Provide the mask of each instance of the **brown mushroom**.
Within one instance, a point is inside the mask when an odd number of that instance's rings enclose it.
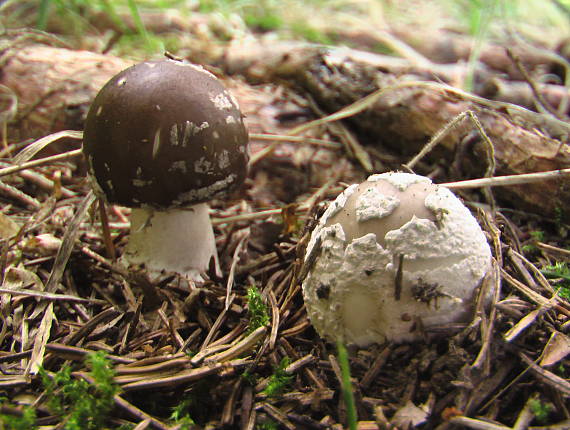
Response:
[[[212,258],[217,262],[215,242],[206,202],[214,198],[224,197],[241,186],[246,176],[248,153],[247,149],[248,135],[237,103],[216,77],[202,67],[178,60],[167,59],[141,63],[126,69],[111,79],[100,91],[89,110],[84,131],[84,150],[95,190],[110,203],[131,207],[131,233],[124,257],[128,263],[143,265],[151,271],[177,272],[196,279],[207,269]]]

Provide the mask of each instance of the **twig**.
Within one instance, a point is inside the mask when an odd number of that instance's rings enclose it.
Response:
[[[538,105],[540,107],[545,111],[552,115],[556,118],[560,120],[566,120],[566,118],[558,113],[544,98],[538,87],[536,83],[532,78],[522,63],[520,58],[511,48],[506,48],[507,55],[513,62],[523,77],[530,87]]]
[[[281,215],[283,212],[283,208],[275,208],[251,213],[247,213],[220,218],[212,218],[212,225],[218,225],[227,224],[245,221],[250,221],[258,219],[267,218],[276,215]],[[305,213],[311,209],[319,200],[323,198],[326,193],[338,180],[343,173],[345,165],[343,164],[335,174],[332,179],[328,181],[317,190],[306,200],[295,208],[295,213]]]
[[[227,315],[228,310],[232,303],[235,298],[235,294],[231,294],[230,296],[226,298],[226,305],[222,311],[218,316],[214,322],[206,337],[203,342],[200,348],[200,352],[201,351],[205,350],[209,345],[212,339],[218,331],[220,327],[225,320]]]
[[[485,173],[485,177],[489,178],[493,176],[495,172],[496,166],[495,151],[494,146],[476,115],[471,110],[467,110],[454,118],[435,134],[416,156],[408,163],[403,166],[411,171],[418,161],[419,161],[429,152],[453,129],[457,127],[467,118],[471,120],[484,142],[487,158],[487,163],[488,165]],[[495,206],[493,196],[487,186],[486,187],[485,192],[487,199],[491,205],[494,214],[495,212],[494,208]]]
[[[458,425],[458,426],[475,430],[512,430],[511,428],[502,425],[463,416],[455,416],[449,420],[450,423]]]
[[[534,291],[529,287],[512,276],[507,272],[501,268],[501,276],[511,285],[524,294],[531,300],[538,304],[547,308],[554,307],[554,308],[567,316],[570,316],[570,311],[562,306],[560,301],[556,294],[555,294],[549,299]]]
[[[41,203],[35,198],[30,196],[16,188],[1,181],[0,182],[0,193],[4,194],[10,198],[12,198],[21,202],[25,205],[32,209],[38,209],[41,207]]]
[[[147,418],[137,424],[133,429],[134,430],[144,430],[148,428],[152,423],[152,420],[149,418]]]
[[[20,176],[24,179],[29,181],[33,183],[39,187],[49,191],[55,195],[59,194],[66,198],[76,197],[78,194],[66,188],[62,187],[60,181],[54,178],[56,180],[50,179],[42,174],[35,171],[26,169],[20,172]]]
[[[249,229],[247,229],[248,233],[243,236],[239,241],[234,251],[226,285],[226,296],[225,301],[224,310],[228,310],[231,304],[231,300],[230,300],[232,289],[234,282],[236,268],[241,256],[240,254],[244,245],[246,241],[249,237]]]
[[[81,328],[74,333],[70,334],[65,340],[65,343],[75,345],[82,339],[95,329],[98,325],[106,322],[111,320],[115,318],[121,314],[121,312],[113,308],[108,308],[95,316],[90,320],[81,326]]]
[[[485,187],[519,185],[524,184],[541,182],[547,180],[561,179],[570,175],[570,168],[564,169],[516,175],[497,176],[493,177],[468,180],[446,183],[438,184],[451,189],[461,189]]]
[[[183,346],[184,342],[180,335],[176,330],[172,323],[167,317],[162,309],[158,309],[157,312],[159,316],[159,317],[168,330],[169,333],[173,342],[177,344],[178,348],[180,348]]]
[[[537,241],[536,246],[540,249],[547,252],[552,252],[557,254],[566,258],[570,258],[570,250],[565,249],[548,244],[542,242],[538,242]]]
[[[207,362],[210,363],[227,361],[246,353],[253,349],[257,345],[261,339],[266,333],[268,327],[262,326],[254,331],[241,341],[234,345],[228,349],[215,355],[208,357]]]
[[[78,149],[59,154],[35,160],[30,161],[17,165],[7,167],[0,169],[0,177],[8,175],[27,169],[39,166],[53,163],[58,161],[62,161],[74,158],[82,155],[82,149]]]
[[[324,147],[328,149],[335,150],[341,149],[342,145],[336,142],[302,136],[279,135],[265,134],[257,134],[253,133],[249,136],[253,140],[257,139],[258,140],[273,141],[273,143],[252,155],[248,163],[249,169],[260,161],[273,153],[279,144],[284,143],[296,143],[300,144],[304,143]]]
[[[268,290],[267,295],[272,309],[271,330],[268,343],[268,347],[270,351],[274,349],[276,343],[279,327],[280,319],[280,315],[279,310],[275,296],[273,290]]]
[[[298,428],[294,424],[290,422],[285,413],[276,407],[266,402],[263,402],[258,405],[256,405],[256,409],[261,408],[270,416],[274,419],[285,428],[289,430],[295,430]]]
[[[68,226],[63,237],[61,245],[56,256],[54,264],[46,285],[45,290],[48,292],[54,292],[62,277],[69,258],[73,249],[81,223],[84,219],[88,211],[95,199],[94,193],[91,190],[85,197],[77,209],[75,214]]]
[[[36,374],[38,371],[44,360],[45,350],[46,345],[49,339],[52,325],[55,318],[55,314],[53,311],[53,303],[49,303],[45,310],[34,340],[31,357],[24,374],[27,378],[31,374]]]
[[[251,140],[256,140],[271,141],[292,143],[305,144],[309,144],[317,146],[321,146],[329,149],[338,150],[342,148],[342,144],[334,141],[327,140],[314,138],[303,136],[294,136],[286,135],[270,134],[250,133],[249,136]]]
[[[0,286],[0,293],[10,294],[16,296],[25,296],[34,297],[46,300],[57,301],[68,301],[84,303],[99,304],[99,305],[108,303],[103,300],[82,298],[70,295],[64,294],[50,293],[41,291],[16,289],[2,288]]]
[[[458,127],[463,121],[468,113],[464,112],[454,117],[454,118],[446,124],[433,135],[425,146],[407,163],[402,166],[410,171],[413,171],[414,166],[426,155],[433,150],[434,147],[438,145],[445,136],[452,130]]]
[[[538,365],[538,364],[523,353],[524,352],[519,351],[518,354],[522,361],[529,366],[531,373],[535,374],[540,381],[550,386],[559,392],[566,397],[570,396],[570,382],[563,378]]]
[[[28,161],[40,151],[52,143],[60,139],[69,138],[79,140],[83,139],[83,133],[79,131],[64,130],[64,131],[57,132],[41,138],[30,144],[13,158],[13,164],[20,165]]]
[[[174,356],[166,358],[162,361],[150,364],[144,364],[144,359],[142,364],[135,361],[128,362],[128,366],[119,366],[115,368],[117,376],[132,375],[141,375],[154,373],[167,370],[176,370],[190,366],[189,358],[183,354],[178,354]]]
[[[245,360],[239,359],[228,363],[218,363],[197,368],[186,370],[178,373],[172,376],[153,378],[145,378],[142,380],[125,384],[121,388],[126,391],[140,390],[145,389],[152,389],[166,386],[170,388],[174,387],[180,384],[184,384],[201,379],[212,374],[217,374],[230,368],[243,367],[249,363]]]
[[[109,257],[112,261],[116,261],[116,253],[111,234],[109,225],[109,221],[107,213],[105,201],[101,198],[98,198],[98,209],[103,235],[103,239],[108,259]]]
[[[95,351],[87,349],[74,346],[66,345],[54,342],[46,344],[46,349],[52,352],[66,357],[68,360],[70,356],[74,357],[77,356],[82,360],[89,354],[93,353]],[[111,361],[115,363],[124,364],[130,364],[136,361],[133,359],[122,356],[107,354],[106,357]]]
[[[360,382],[361,389],[367,389],[373,381],[375,381],[378,374],[388,359],[392,351],[392,347],[388,344],[378,355],[366,373],[365,373]]]

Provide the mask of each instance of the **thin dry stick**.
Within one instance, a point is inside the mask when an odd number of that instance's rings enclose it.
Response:
[[[522,410],[520,411],[516,421],[513,427],[513,430],[524,430],[528,429],[531,422],[535,416],[532,405],[534,401],[539,399],[538,395],[535,393],[529,397],[526,402]]]
[[[79,140],[83,140],[83,132],[79,131],[64,130],[45,136],[26,146],[26,148],[16,155],[13,160],[14,164],[19,165],[29,160],[40,151],[52,143],[60,139],[69,138]]]
[[[248,163],[248,167],[250,168],[264,158],[270,155],[274,152],[278,145],[285,142],[290,143],[305,143],[325,147],[332,150],[337,150],[342,148],[341,144],[336,142],[302,136],[275,135],[269,134],[254,134],[250,134],[250,138],[260,140],[273,141],[273,143],[267,146],[267,147],[252,155]]]
[[[227,224],[244,221],[249,221],[259,219],[268,218],[272,216],[282,214],[282,208],[277,208],[275,209],[270,209],[252,213],[246,213],[238,215],[221,218],[213,218],[211,221],[214,226],[223,224]],[[298,207],[297,209],[299,212],[300,210]]]
[[[206,363],[219,363],[233,359],[252,350],[256,346],[267,331],[267,327],[262,326],[258,328],[241,341],[236,343],[228,349],[215,355],[211,356],[206,359]]]
[[[223,309],[216,319],[213,324],[205,339],[200,347],[200,351],[203,351],[209,346],[212,339],[218,331],[220,327],[225,320],[227,315],[227,312],[232,303],[235,298],[235,294],[231,294],[229,298],[227,299],[226,304],[227,307]]]
[[[453,424],[459,425],[460,427],[467,428],[475,430],[512,430],[511,428],[498,424],[476,419],[463,416],[457,416],[450,419],[449,422]]]
[[[76,213],[67,228],[63,237],[61,246],[57,253],[53,267],[46,284],[45,291],[50,293],[55,292],[62,277],[69,258],[73,249],[81,223],[86,216],[89,209],[96,198],[93,192],[91,190],[85,197],[77,209]]]
[[[102,198],[98,198],[98,209],[103,235],[103,239],[108,259],[109,257],[112,261],[116,261],[116,253],[111,234],[109,226],[109,220],[107,214],[106,206],[105,202]]]
[[[0,177],[8,175],[27,169],[43,165],[49,164],[54,162],[68,160],[82,155],[82,149],[77,149],[52,156],[46,157],[39,159],[8,167],[0,169]]]
[[[439,143],[445,135],[462,123],[466,116],[466,112],[463,112],[455,117],[450,121],[435,134],[431,138],[428,142],[408,163],[402,166],[411,172],[412,172],[415,165]]]
[[[451,189],[460,189],[484,187],[503,186],[517,185],[524,184],[541,182],[547,180],[561,179],[567,176],[570,176],[570,168],[564,169],[524,174],[516,175],[509,175],[492,177],[460,181],[440,184],[441,185]]]
[[[527,70],[522,63],[521,59],[514,51],[507,47],[506,49],[507,54],[511,60],[515,65],[523,77],[530,87],[536,101],[537,106],[539,109],[552,115],[556,118],[560,120],[565,120],[564,115],[560,115],[545,99],[539,89],[536,83],[529,74]]]
[[[4,288],[0,288],[0,293],[7,294],[15,296],[24,296],[35,297],[41,299],[53,301],[68,301],[85,303],[98,304],[106,304],[104,300],[83,298],[65,294],[49,293],[41,291],[31,290],[24,290]]]
[[[33,209],[38,209],[41,207],[41,203],[36,199],[28,195],[17,188],[0,181],[0,193],[1,193],[9,197],[17,200],[21,202],[27,206]]]
[[[221,218],[213,218],[211,221],[213,225],[227,224],[244,221],[250,221],[258,219],[268,218],[275,215],[281,215],[283,212],[283,208],[276,208],[252,213],[247,213]],[[295,213],[305,213],[311,209],[326,193],[338,180],[343,173],[345,165],[338,169],[333,178],[323,185],[305,201],[295,208]]]
[[[238,263],[240,259],[240,254],[243,246],[250,234],[245,234],[240,240],[235,249],[233,255],[230,270],[227,281],[226,287],[225,310],[228,310],[231,304],[230,298],[235,276],[235,271]]]
[[[258,140],[271,141],[292,143],[307,144],[324,147],[330,149],[338,150],[342,148],[342,144],[337,142],[328,140],[313,138],[302,136],[279,135],[277,134],[251,133],[249,135],[250,139],[254,140]]]
[[[494,146],[485,131],[482,125],[473,111],[468,110],[458,115],[454,118],[435,134],[416,156],[408,163],[403,166],[411,171],[414,166],[442,140],[450,131],[458,126],[467,118],[471,120],[481,136],[486,145],[486,149],[488,162],[488,166],[484,177],[490,177],[494,174],[496,166]]]
[[[133,429],[134,430],[144,430],[148,428],[151,424],[152,422],[150,418],[147,418],[137,424]]]

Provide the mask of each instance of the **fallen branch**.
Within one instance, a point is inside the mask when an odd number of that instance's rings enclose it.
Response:
[[[515,175],[564,169],[570,164],[570,150],[567,143],[570,132],[570,125],[549,115],[536,113],[516,105],[489,100],[446,85],[422,81],[422,71],[411,69],[404,71],[401,60],[392,58],[393,65],[381,61],[386,57],[344,49],[325,50],[309,45],[297,45],[287,51],[281,51],[273,45],[271,54],[260,45],[228,50],[226,58],[228,70],[241,73],[252,79],[286,79],[311,95],[330,115],[328,121],[344,119],[358,132],[362,142],[381,151],[385,147],[404,156],[411,156],[419,152],[426,142],[461,113],[472,111],[493,144],[497,176]],[[471,124],[451,128],[428,157],[429,162],[436,162],[446,169],[449,177],[458,179],[483,176],[486,169],[485,146]],[[570,219],[570,187],[566,186],[568,179],[503,187],[495,193],[502,200],[516,204],[517,208],[534,211],[548,217],[562,214],[564,219]]]

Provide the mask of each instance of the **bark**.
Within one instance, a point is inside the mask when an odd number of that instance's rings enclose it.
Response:
[[[38,138],[52,132],[68,129],[81,131],[90,103],[101,87],[115,74],[131,65],[130,61],[86,51],[78,51],[39,45],[30,45],[22,47],[17,46],[4,52],[0,59],[0,84],[10,88],[18,99],[18,112],[16,117],[9,125],[9,138],[16,141],[31,138]]]

